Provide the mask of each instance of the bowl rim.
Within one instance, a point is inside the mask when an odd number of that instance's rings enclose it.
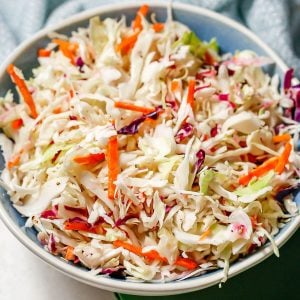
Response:
[[[181,281],[176,281],[164,283],[151,283],[124,281],[103,277],[97,277],[89,272],[82,270],[75,266],[71,265],[47,252],[28,237],[21,228],[14,223],[4,207],[2,202],[0,202],[0,218],[13,235],[26,247],[44,261],[66,275],[86,284],[96,287],[115,292],[128,293],[138,295],[171,295],[189,292],[206,288],[220,282],[224,274],[219,271],[205,277],[201,276]],[[5,73],[6,66],[13,62],[16,58],[34,42],[54,31],[60,30],[65,27],[90,18],[97,15],[117,11],[121,11],[126,8],[137,8],[142,4],[131,1],[126,1],[118,3],[107,4],[78,13],[55,25],[49,26],[39,31],[16,48],[12,53],[0,66],[0,80]],[[252,32],[241,24],[227,17],[215,12],[194,5],[181,3],[172,3],[172,7],[182,11],[195,13],[209,17],[217,21],[242,33],[264,50],[274,61],[283,72],[289,69],[278,55]],[[262,261],[274,253],[270,244],[261,248],[255,253],[232,265],[229,270],[229,277],[233,277],[239,273],[246,270]],[[300,226],[300,216],[298,215],[286,226],[284,231],[275,237],[276,244],[280,247],[287,241]],[[155,1],[144,1],[152,7],[160,9],[168,9],[169,2]]]

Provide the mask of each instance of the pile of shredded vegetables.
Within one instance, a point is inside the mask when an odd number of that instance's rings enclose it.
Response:
[[[91,269],[94,274],[135,280],[156,281],[176,280],[198,275],[216,268],[224,268],[224,282],[227,278],[229,263],[247,255],[270,240],[277,255],[278,251],[272,237],[298,212],[292,193],[298,188],[300,159],[293,146],[299,138],[300,100],[300,85],[292,85],[292,69],[286,73],[283,87],[280,92],[278,75],[271,77],[262,70],[262,66],[273,62],[248,50],[220,56],[217,41],[203,42],[186,26],[172,20],[170,13],[166,23],[157,23],[152,15],[152,22],[147,21],[148,6],[143,5],[129,27],[124,17],[119,20],[92,18],[88,28],[80,28],[69,37],[53,33],[49,44],[38,52],[39,66],[33,70],[33,77],[27,81],[16,66],[10,65],[7,70],[18,91],[19,99],[15,99],[10,91],[0,99],[0,125],[4,133],[0,137],[2,152],[6,165],[1,175],[1,184],[7,191],[16,209],[27,218],[26,226],[37,228],[39,240],[49,252]]]

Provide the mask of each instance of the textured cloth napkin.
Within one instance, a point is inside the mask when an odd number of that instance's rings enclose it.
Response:
[[[300,0],[183,0],[182,2],[190,3],[216,11],[231,17],[247,26],[253,31],[282,57],[285,62],[296,70],[296,74],[300,77],[300,31],[296,29],[300,27]],[[43,27],[55,23],[81,11],[104,4],[122,1],[118,0],[11,0],[0,0],[0,65],[11,52],[18,44]]]

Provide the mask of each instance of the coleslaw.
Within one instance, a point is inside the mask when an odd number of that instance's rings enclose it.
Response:
[[[294,147],[299,138],[300,85],[293,85],[291,69],[286,73],[283,88],[279,90],[279,76],[269,76],[262,68],[273,62],[268,58],[258,56],[250,50],[238,51],[234,54],[221,54],[216,38],[206,43],[187,27],[169,17],[165,23],[158,23],[151,14],[151,21],[147,20],[148,6],[143,4],[130,26],[126,25],[126,18],[101,20],[97,17],[91,19],[88,28],[80,28],[70,36],[53,33],[49,44],[38,52],[39,66],[32,70],[33,76],[27,80],[16,66],[10,65],[7,70],[17,89],[19,97],[15,98],[10,90],[0,101],[0,143],[6,166],[2,171],[0,184],[6,189],[15,208],[27,219],[26,226],[37,229],[38,239],[47,251],[75,264],[83,264],[95,274],[130,280],[157,281],[181,280],[219,268],[225,269],[222,283],[226,281],[230,263],[249,254],[270,240],[277,256],[278,250],[273,238],[292,217],[299,213],[292,193],[299,185],[300,157]]]

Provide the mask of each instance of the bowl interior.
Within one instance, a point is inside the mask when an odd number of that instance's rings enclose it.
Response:
[[[260,55],[272,57],[273,53],[258,41],[248,32],[231,24],[235,23],[214,13],[187,5],[178,4],[174,4],[173,9],[173,15],[174,19],[183,23],[190,27],[202,40],[209,40],[214,37],[217,39],[223,53],[229,52],[233,53],[238,50],[249,49],[254,51]],[[79,27],[84,27],[88,26],[88,21],[90,17],[98,15],[103,19],[108,17],[115,18],[119,18],[123,15],[127,16],[127,21],[130,22],[136,14],[138,4],[119,4],[97,9],[83,13],[73,17],[60,25],[44,30],[17,49],[7,61],[0,69],[0,96],[4,95],[8,89],[13,87],[11,81],[5,71],[5,67],[9,63],[13,63],[24,71],[26,76],[30,76],[32,68],[38,65],[36,55],[38,49],[45,46],[50,40],[47,36],[47,32],[54,31],[65,34],[69,34],[74,31]],[[199,278],[192,278],[185,281],[195,282],[193,284],[187,285],[182,282],[178,282],[176,288],[170,283],[164,285],[160,284],[161,288],[157,289],[158,295],[167,294],[171,294],[199,289],[215,283],[217,278],[222,278],[222,270],[218,270],[200,276],[204,280],[202,287]],[[26,219],[19,214],[12,205],[6,192],[0,187],[0,209],[2,214],[14,224],[7,225],[21,228],[24,226]],[[165,21],[167,14],[166,4],[151,4],[151,12],[155,13],[157,21]],[[129,281],[126,288],[114,288],[101,285],[102,288],[139,294],[137,286],[131,285]],[[284,65],[281,61],[276,65],[270,66],[267,70],[270,74],[277,73],[282,77],[284,70]],[[34,229],[23,228],[23,231],[29,239],[41,248],[42,247],[37,240],[36,233]],[[87,273],[84,268],[73,267],[60,259],[56,258],[48,258],[48,262],[54,259],[65,265],[66,268],[74,268],[69,272],[73,278],[76,271]],[[151,284],[144,285],[142,294],[153,294]],[[92,274],[85,276],[85,282],[98,286],[96,280],[92,279]],[[293,220],[281,230],[277,237],[283,236],[293,222]],[[2,157],[0,157],[0,169],[4,168],[4,162]],[[233,264],[238,269],[244,259]],[[299,192],[296,198],[299,206],[300,202],[300,195]],[[44,257],[52,255],[45,252]],[[217,275],[210,281],[212,274]],[[115,279],[110,279],[110,281],[120,281]],[[79,277],[84,275],[77,273]],[[277,59],[276,54],[273,59]],[[271,254],[266,252],[266,255]]]

